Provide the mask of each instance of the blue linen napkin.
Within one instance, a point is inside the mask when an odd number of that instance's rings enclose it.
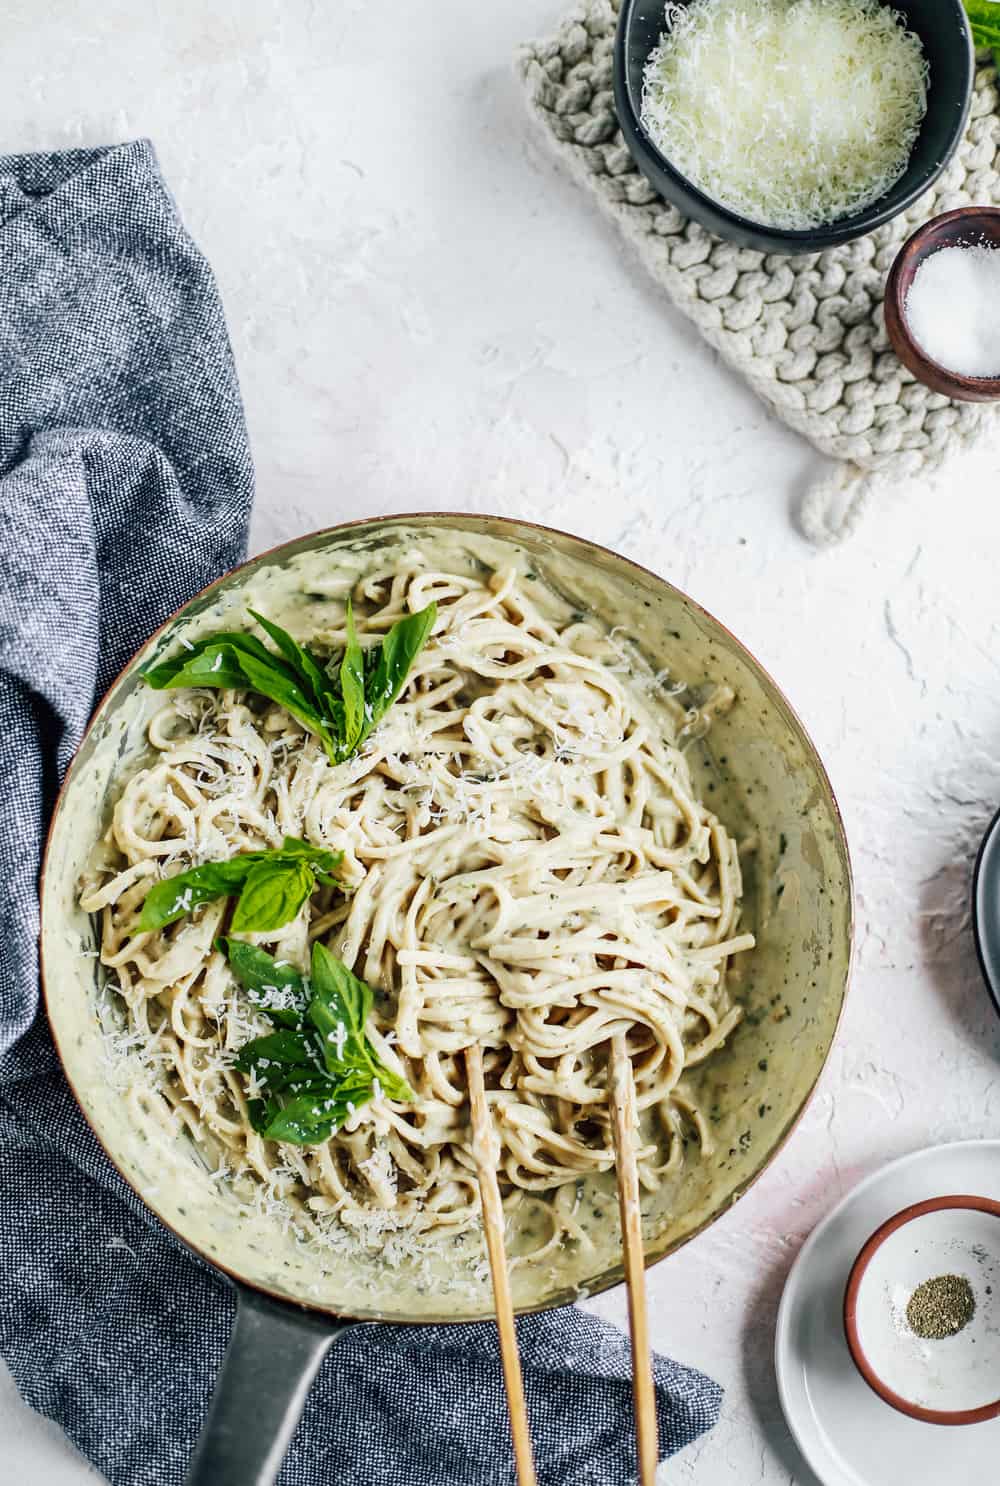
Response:
[[[115,147],[0,158],[0,773],[6,798],[0,833],[0,868],[5,891],[0,942],[0,1350],[29,1405],[52,1418],[115,1486],[171,1486],[182,1479],[229,1333],[234,1302],[227,1285],[164,1230],[112,1168],[70,1096],[39,1009],[36,879],[55,791],[98,697],[141,642],[174,608],[244,555],[254,482],[241,401],[221,306],[209,266],[185,231],[148,142]],[[358,1328],[335,1345],[318,1376],[280,1478],[284,1486],[457,1486],[514,1480],[495,1327]],[[618,1486],[634,1478],[629,1353],[623,1334],[572,1307],[518,1323],[541,1486]],[[722,1390],[703,1375],[659,1357],[655,1362],[662,1453],[675,1452],[716,1422]]]

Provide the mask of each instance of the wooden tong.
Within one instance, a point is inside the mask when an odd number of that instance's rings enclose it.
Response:
[[[658,1457],[658,1430],[649,1338],[644,1259],[636,1152],[638,1122],[634,1076],[624,1033],[613,1035],[609,1083],[628,1302],[633,1370],[633,1390],[640,1486],[654,1486]]]
[[[472,1115],[473,1149],[477,1165],[486,1241],[492,1278],[495,1311],[499,1335],[512,1438],[519,1486],[537,1486],[516,1335],[505,1246],[504,1217],[497,1173],[496,1140],[485,1092],[482,1049],[477,1045],[467,1049],[465,1055]]]
[[[633,1388],[640,1486],[655,1486],[658,1451],[658,1432],[649,1337],[636,1149],[638,1123],[634,1077],[624,1032],[613,1035],[609,1085],[628,1300],[633,1370]],[[472,1116],[473,1150],[476,1160],[514,1452],[519,1486],[537,1486],[516,1335],[505,1246],[504,1217],[497,1173],[496,1140],[485,1092],[482,1048],[473,1046],[465,1054]]]

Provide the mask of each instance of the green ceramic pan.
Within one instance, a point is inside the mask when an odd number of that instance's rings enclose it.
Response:
[[[712,1112],[715,1154],[689,1162],[680,1180],[643,1199],[647,1263],[661,1260],[725,1213],[774,1156],[802,1113],[834,1040],[848,979],[852,937],[851,877],[843,826],[826,773],[804,729],[775,683],[727,630],[675,587],[619,556],[568,534],[500,518],[440,514],[377,518],[306,536],[255,559],[199,594],[153,635],[107,693],[68,772],[51,827],[42,884],[42,961],[48,1013],[63,1066],[81,1107],[114,1164],[160,1221],[236,1286],[240,1304],[233,1337],[190,1479],[191,1486],[266,1486],[275,1476],[313,1374],[340,1329],[351,1321],[460,1322],[491,1315],[489,1280],[452,1265],[386,1268],[362,1250],[312,1252],[265,1217],[241,1217],[233,1194],[213,1178],[196,1149],[182,1138],[170,1142],[139,1092],[126,1099],[109,1072],[97,1008],[103,973],[93,955],[97,928],[77,906],[77,884],[92,843],[104,829],[124,772],[141,760],[149,713],[163,701],[140,682],[139,667],[185,638],[192,639],[252,606],[280,618],[303,605],[317,606],[363,571],[415,546],[443,565],[517,564],[526,575],[627,631],[652,662],[696,688],[726,683],[738,702],[689,753],[697,780],[731,830],[758,840],[747,874],[746,915],[759,940],[738,990],[747,1016],[729,1041],[698,1073],[701,1100]],[[577,1248],[555,1264],[525,1264],[513,1273],[514,1302],[520,1312],[551,1308],[620,1283],[622,1268],[613,1186],[604,1178],[587,1194],[600,1217],[592,1250]],[[255,1371],[267,1363],[267,1411],[260,1411]]]

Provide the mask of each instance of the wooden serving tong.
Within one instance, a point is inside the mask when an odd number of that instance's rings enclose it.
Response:
[[[613,1036],[609,1082],[633,1362],[633,1390],[640,1486],[654,1486],[658,1457],[658,1433],[649,1336],[636,1148],[638,1125],[634,1077],[624,1032]],[[473,1045],[465,1053],[472,1118],[473,1150],[476,1160],[517,1475],[519,1486],[537,1486],[517,1342],[505,1246],[504,1219],[498,1177],[496,1139],[485,1091],[482,1049]]]

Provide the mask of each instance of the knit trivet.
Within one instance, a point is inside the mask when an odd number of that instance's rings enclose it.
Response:
[[[739,371],[779,417],[840,463],[837,470],[808,492],[800,510],[801,529],[816,544],[838,541],[855,527],[868,500],[878,488],[935,468],[953,451],[971,444],[993,420],[994,407],[951,401],[919,384],[897,359],[885,335],[882,304],[886,276],[901,244],[928,217],[963,205],[1000,203],[1000,118],[997,113],[997,73],[988,53],[979,55],[969,125],[954,158],[937,182],[905,213],[867,237],[817,254],[792,258],[758,253],[719,239],[659,197],[632,160],[618,128],[612,89],[612,59],[619,0],[585,0],[576,4],[553,38],[523,47],[518,62],[532,111],[544,126],[562,160],[635,248],[647,269],[731,367]]]

